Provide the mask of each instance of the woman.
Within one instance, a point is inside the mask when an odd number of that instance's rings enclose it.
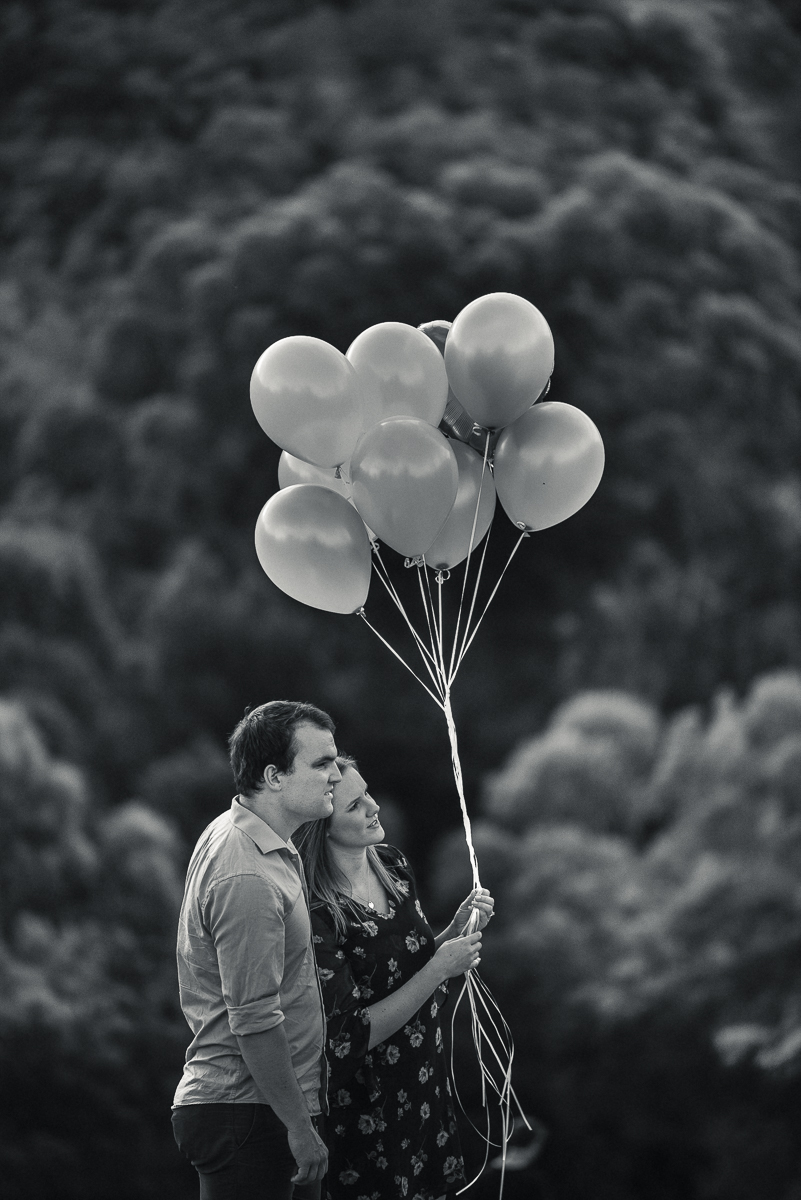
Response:
[[[332,816],[306,826],[297,840],[307,875],[315,947],[326,1012],[330,1111],[326,1126],[329,1155],[327,1182],[329,1200],[434,1200],[460,1188],[465,1181],[438,1014],[447,993],[447,980],[479,964],[481,932],[460,936],[474,908],[478,909],[480,930],[491,918],[494,902],[485,888],[470,894],[446,930],[435,938],[421,910],[411,869],[401,852],[381,843],[385,834],[378,818],[379,806],[371,797],[353,759],[344,756],[336,759],[343,777],[334,787]]]

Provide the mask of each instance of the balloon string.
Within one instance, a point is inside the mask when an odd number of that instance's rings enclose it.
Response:
[[[447,725],[451,749],[452,762],[455,780],[459,797],[466,840],[473,876],[473,885],[476,889],[481,886],[480,882],[477,858],[472,839],[472,829],[464,792],[463,779],[459,755],[457,733],[452,710],[450,688],[446,686],[441,707],[444,713]]]
[[[502,1134],[501,1177],[499,1199],[502,1198],[506,1166],[506,1149],[515,1122],[511,1112],[511,1103],[513,1099],[526,1127],[532,1132],[532,1128],[524,1112],[511,1083],[514,1047],[511,1031],[489,990],[483,982],[477,978],[475,992],[475,997],[481,1004],[501,1046],[501,1050],[506,1059],[505,1064],[489,1038],[474,1005],[471,1005],[477,1025],[503,1074],[503,1083],[500,1090],[491,1074],[487,1073],[487,1079],[498,1096],[501,1110]],[[482,990],[496,1011],[504,1029],[505,1037],[501,1034],[483,995]]]
[[[423,607],[425,613],[431,645],[432,656],[436,655],[436,650],[434,629],[432,617],[427,600],[423,577],[423,573],[426,569],[424,565],[418,565],[418,579]],[[440,673],[439,666],[434,657],[433,661],[439,677],[440,689],[444,695],[444,679]]]
[[[499,1200],[502,1200],[506,1166],[507,1147],[513,1126],[512,1103],[516,1105],[525,1124],[530,1128],[511,1083],[514,1047],[510,1029],[488,989],[476,972],[468,972],[453,1013],[452,1026],[459,1005],[466,994],[469,1003],[472,1037],[481,1075],[482,1102],[487,1118],[486,1136],[477,1130],[467,1113],[459,1093],[454,1072],[453,1039],[451,1050],[451,1073],[456,1098],[467,1120],[485,1143],[484,1161],[477,1175],[456,1194],[468,1190],[487,1168],[490,1145],[501,1145],[501,1175]],[[459,798],[474,887],[481,887],[470,818],[468,813],[450,690],[452,679],[473,639],[524,536],[524,531],[513,549],[474,629],[469,633],[487,548],[485,543],[458,659],[450,677],[446,678],[443,648],[443,615],[441,586],[438,606],[434,605],[429,576],[424,566],[419,570],[418,577],[431,643],[430,655],[409,619],[397,594],[384,578],[386,568],[378,555],[377,572],[405,619],[421,651],[426,650],[423,659],[440,697],[435,694],[368,620],[362,608],[359,613],[367,625],[435,701],[445,715],[451,749],[453,772]],[[497,1097],[501,1120],[501,1143],[493,1142],[489,1096],[490,1090]],[[476,926],[477,909],[467,928],[470,933]],[[492,1059],[500,1073],[500,1082],[493,1073]],[[489,1056],[489,1065],[485,1058],[485,1050]]]
[[[443,585],[441,581],[438,584],[438,601],[439,629],[440,633],[439,642],[440,664],[444,683],[446,675],[444,662],[443,641]]]
[[[475,608],[491,535],[491,526],[487,533],[482,552],[474,585],[470,608],[465,626],[459,655],[455,665],[452,669],[449,678],[449,683],[453,682],[465,652],[464,644],[468,636]],[[457,642],[454,638],[454,648]]]
[[[505,565],[485,606],[483,611],[472,632],[468,640],[461,650],[457,664],[457,670],[474,639],[507,570],[523,539],[529,536],[528,531],[524,530],[515,544]]]
[[[431,592],[430,581],[424,559],[418,565],[418,578],[422,601],[428,625],[432,652],[435,658],[435,666],[440,682],[440,690],[444,699],[445,685],[445,676],[442,643],[442,615],[440,606],[439,619],[438,625],[437,612]],[[441,586],[440,588],[440,602],[441,600]]]
[[[476,1037],[476,1028],[475,1023],[471,1021],[474,1046],[479,1064],[482,1082],[482,1105],[485,1109],[487,1133],[483,1134],[473,1122],[466,1109],[459,1091],[456,1078],[454,1057],[455,1037],[455,1024],[456,1014],[466,991],[468,991],[470,978],[474,971],[468,971],[465,975],[465,980],[454,1006],[451,1019],[450,1058],[450,1075],[453,1082],[453,1090],[455,1099],[468,1123],[474,1131],[485,1142],[485,1151],[484,1160],[477,1174],[462,1190],[466,1190],[474,1184],[486,1168],[488,1160],[490,1146],[496,1144],[491,1141],[491,1122],[489,1109],[483,1102],[485,1094],[484,1083],[484,1067],[481,1055],[480,1038]]]
[[[439,668],[443,682],[443,692],[445,687],[445,680],[446,674],[444,664],[442,628],[442,586],[439,587],[439,603],[438,608],[439,618],[437,622],[437,607],[434,603],[433,597],[431,593],[430,580],[427,570],[425,573],[425,581],[431,610],[434,621],[434,626],[437,636],[437,650],[438,654]]]
[[[449,678],[451,682],[454,677],[454,663],[463,605],[465,596],[471,556],[473,550],[485,473],[487,469],[489,445],[491,433],[487,429],[485,443],[481,478],[475,508],[462,585],[459,607],[451,652],[449,668]]]
[[[421,685],[436,703],[441,710],[443,706],[442,702],[401,656],[379,632],[372,625],[367,618],[362,608],[357,613],[372,631],[379,639],[391,652],[398,660]]]
[[[471,1127],[485,1142],[484,1162],[475,1177],[455,1194],[460,1195],[474,1184],[486,1168],[491,1144],[501,1149],[501,1176],[499,1200],[502,1198],[505,1176],[507,1148],[514,1125],[512,1110],[513,1102],[525,1125],[531,1131],[533,1130],[511,1085],[514,1045],[510,1029],[488,987],[474,969],[466,973],[464,984],[456,1001],[451,1017],[451,1072],[456,1100]],[[466,994],[470,1009],[471,1030],[481,1075],[482,1105],[487,1115],[487,1134],[482,1134],[466,1111],[454,1074],[454,1054],[456,1014]],[[493,1141],[491,1134],[491,1119],[488,1101],[489,1089],[498,1097],[501,1119],[501,1143]],[[485,1061],[483,1051],[485,1044],[500,1071],[500,1083]],[[495,1035],[496,1046],[485,1021]],[[490,1008],[490,1004],[497,1015],[497,1021]]]
[[[436,657],[430,653],[414,627],[406,612],[402,602],[392,581],[378,549],[374,548],[374,566],[376,573],[391,597],[393,601],[405,620],[422,653],[429,658],[432,664],[436,667]],[[377,560],[381,570],[375,566]]]
[[[409,618],[407,613],[391,582],[386,575],[386,569],[380,557],[376,554],[382,569],[375,568],[377,574],[405,621],[421,654],[421,658],[441,699],[443,689],[436,660],[429,651]]]

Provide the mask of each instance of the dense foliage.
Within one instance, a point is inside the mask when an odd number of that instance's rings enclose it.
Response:
[[[488,776],[475,840],[485,880],[498,899],[498,922],[487,941],[486,964],[504,1010],[527,1015],[517,1028],[517,1089],[524,1104],[544,1119],[552,1138],[546,1165],[560,1196],[698,1196],[743,1200],[759,1195],[792,1196],[800,1165],[793,1130],[801,1097],[801,1020],[799,958],[801,843],[801,672],[777,672],[759,678],[742,702],[721,690],[707,720],[693,707],[665,720],[652,706],[621,691],[582,692],[556,710],[544,730],[521,743],[500,770]],[[471,881],[454,832],[440,844],[434,883],[444,912]]]
[[[276,452],[253,421],[246,389],[254,359],[275,338],[302,331],[341,347],[374,321],[451,319],[465,302],[491,289],[522,293],[544,311],[557,339],[553,397],[586,409],[601,430],[609,456],[602,488],[580,515],[524,544],[466,661],[454,697],[471,805],[485,776],[481,864],[506,909],[486,966],[520,1042],[520,1092],[552,1129],[540,1184],[562,1198],[794,1198],[795,1142],[786,1113],[798,1112],[797,841],[801,548],[801,50],[798,5],[787,0],[236,0],[29,0],[0,10],[0,436],[0,723],[3,1019],[9,1079],[2,1119],[4,1178],[23,1196],[120,1196],[193,1193],[169,1140],[166,1110],[186,1038],[174,996],[172,941],[181,870],[193,838],[231,794],[223,740],[246,704],[278,695],[312,698],[336,715],[340,743],[358,755],[375,792],[393,803],[405,846],[440,902],[459,884],[458,837],[426,864],[430,844],[458,823],[445,731],[427,698],[358,622],[301,608],[271,587],[254,560],[252,526],[275,481]],[[500,513],[487,568],[497,575],[514,533]],[[375,588],[367,609],[395,641],[403,636]]]

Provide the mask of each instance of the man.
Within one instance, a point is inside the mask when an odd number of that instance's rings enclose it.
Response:
[[[173,1126],[177,1143],[199,1172],[201,1200],[318,1200],[328,1154],[316,1127],[325,1104],[324,1016],[313,951],[303,868],[290,838],[301,824],[331,815],[333,786],[340,778],[332,718],[312,705],[276,700],[250,711],[234,730],[229,743],[231,764],[238,792],[229,810],[211,823],[198,840],[189,865],[178,933],[178,969],[182,1009],[194,1035],[174,1101]]]

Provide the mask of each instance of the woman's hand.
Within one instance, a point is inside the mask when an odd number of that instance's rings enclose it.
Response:
[[[494,900],[487,888],[474,888],[456,912],[450,928],[460,934],[465,928],[474,910],[479,913],[477,929],[482,931],[489,922],[494,912]]]
[[[468,935],[455,938],[442,943],[431,961],[434,967],[438,969],[443,981],[461,974],[477,966],[480,961],[480,951],[482,935],[479,931]]]

